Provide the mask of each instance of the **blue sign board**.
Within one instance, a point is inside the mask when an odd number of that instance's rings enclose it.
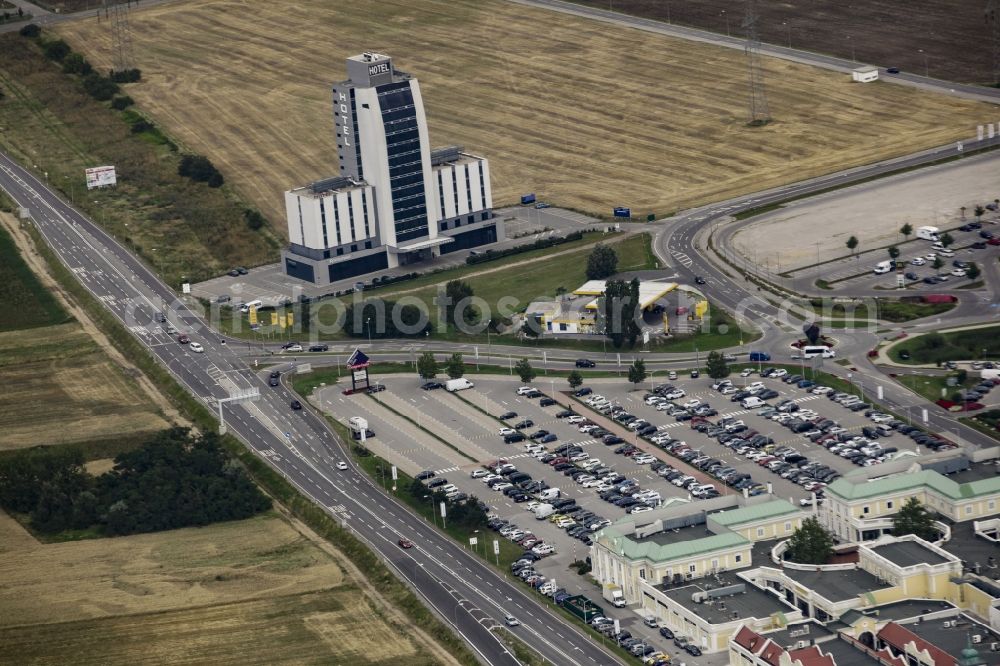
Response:
[[[626,207],[614,207],[614,217],[618,217],[631,218],[631,212],[630,208]]]

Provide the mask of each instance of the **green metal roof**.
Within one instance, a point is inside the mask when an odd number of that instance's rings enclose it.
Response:
[[[619,532],[612,527],[606,527],[599,534],[599,538],[614,551],[622,554],[629,559],[638,559],[643,558],[659,563],[688,558],[707,553],[729,549],[738,546],[749,546],[750,542],[737,533],[728,533],[706,537],[665,545],[661,545],[651,541],[637,542]]]
[[[778,499],[760,504],[708,514],[708,518],[719,524],[730,528],[741,525],[774,518],[794,513],[799,513],[800,509],[785,500]]]
[[[901,474],[866,482],[852,483],[845,478],[837,479],[826,488],[826,492],[847,500],[865,499],[907,491],[928,488],[952,500],[968,499],[989,494],[1000,493],[1000,476],[960,484],[932,470],[923,470],[915,473]]]

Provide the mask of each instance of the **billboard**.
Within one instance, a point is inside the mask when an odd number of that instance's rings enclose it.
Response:
[[[631,212],[630,208],[626,207],[616,207],[613,209],[614,217],[618,217],[631,218]]]
[[[112,186],[116,185],[116,174],[114,166],[102,166],[100,167],[89,168],[85,170],[86,178],[86,182],[88,190],[100,187]]]

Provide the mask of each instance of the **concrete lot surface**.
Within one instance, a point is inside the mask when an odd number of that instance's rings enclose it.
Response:
[[[584,451],[628,478],[636,480],[642,489],[658,490],[663,499],[690,500],[690,495],[629,457],[614,454],[617,445],[607,446],[554,415],[568,406],[677,469],[716,485],[722,493],[733,493],[731,489],[641,439],[620,424],[593,412],[582,402],[567,393],[565,379],[537,378],[532,386],[557,399],[559,404],[541,408],[538,400],[516,395],[521,382],[510,376],[469,376],[476,386],[458,393],[419,389],[422,380],[411,375],[389,375],[378,378],[388,389],[372,395],[342,396],[337,387],[322,388],[312,401],[344,424],[352,416],[365,416],[376,435],[365,443],[375,453],[412,475],[421,470],[432,470],[465,493],[479,497],[498,515],[556,547],[556,553],[536,563],[535,570],[576,594],[585,594],[600,603],[600,591],[589,578],[567,568],[573,561],[586,558],[590,549],[547,520],[538,520],[526,508],[469,475],[486,463],[503,457],[534,478],[543,480],[597,515],[613,521],[626,516],[625,510],[601,500],[595,489],[585,488],[525,452],[526,443],[505,444],[498,430],[529,418],[534,424],[521,430],[528,435],[542,428],[557,435],[558,441],[546,445],[549,450],[570,442],[579,443]],[[776,495],[796,503],[810,494],[784,479],[648,405],[643,402],[650,382],[637,389],[620,378],[589,380],[589,387],[693,447],[752,475],[759,483],[772,483]],[[696,397],[714,406],[722,416],[742,418],[750,427],[773,437],[777,445],[794,446],[800,453],[845,473],[855,467],[849,462],[741,406],[711,388],[712,379],[681,377],[671,383],[687,392],[681,403]],[[759,380],[802,406],[839,422],[846,430],[855,431],[871,423],[862,413],[851,412],[837,403],[774,379],[732,377],[737,386]],[[641,618],[633,609],[614,609],[605,603],[602,607],[634,635],[648,637],[655,646],[689,664],[724,664],[724,654],[691,659],[641,623]],[[879,441],[903,449],[910,442],[897,435]],[[497,416],[510,410],[518,416],[501,422]],[[485,535],[485,542],[505,537],[491,532]]]
[[[921,226],[936,226],[943,229],[962,225],[960,207],[967,206],[966,217],[972,221],[975,204],[987,204],[1000,196],[995,174],[1000,168],[1000,155],[989,153],[984,155],[875,181],[800,202],[793,202],[781,209],[763,216],[734,235],[733,246],[740,253],[759,266],[769,266],[773,272],[781,272],[846,255],[846,242],[852,234],[859,240],[858,251],[892,244],[904,238],[897,232],[907,222],[915,229]],[[996,218],[994,213],[983,220]],[[887,255],[876,260],[888,259]]]

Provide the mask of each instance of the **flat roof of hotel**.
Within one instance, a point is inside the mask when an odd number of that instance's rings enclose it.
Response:
[[[871,547],[872,551],[900,567],[908,567],[920,564],[936,565],[952,561],[917,541],[902,541]]]
[[[766,592],[730,573],[724,573],[717,575],[674,586],[655,586],[669,598],[710,623],[715,624],[723,624],[747,618],[764,618],[779,612],[793,612],[795,608],[782,600],[775,594]],[[745,591],[728,596],[715,598],[711,603],[700,603],[693,601],[692,594],[740,583],[745,584]]]

